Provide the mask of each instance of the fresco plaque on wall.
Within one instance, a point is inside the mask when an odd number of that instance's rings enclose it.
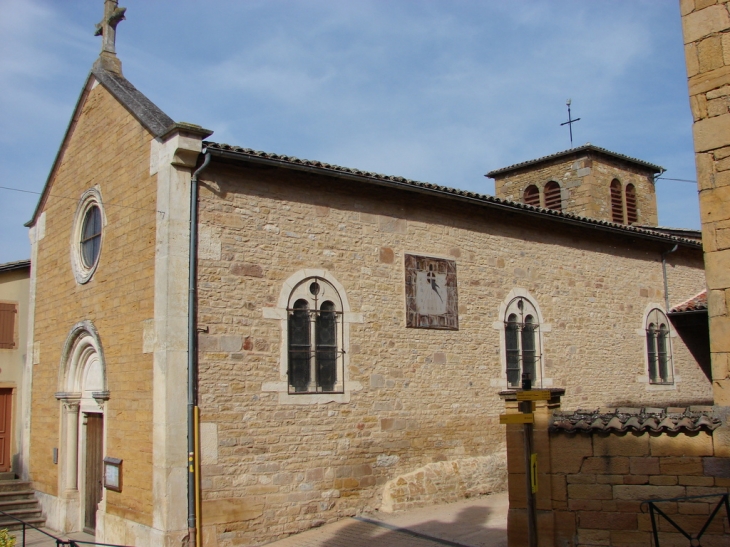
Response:
[[[405,254],[406,327],[438,329],[458,330],[458,309],[456,263],[452,260]]]

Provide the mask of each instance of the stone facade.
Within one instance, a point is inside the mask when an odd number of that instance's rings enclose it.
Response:
[[[541,159],[493,171],[486,175],[495,179],[495,193],[497,197],[524,203],[524,190],[533,184],[540,190],[540,206],[545,207],[545,185],[551,181],[557,182],[561,188],[562,211],[591,218],[613,221],[611,202],[611,184],[614,179],[620,181],[623,210],[623,224],[636,224],[655,227],[658,223],[654,177],[662,168],[617,155],[591,145],[587,145]],[[636,190],[636,202],[637,222],[631,222],[627,216],[626,187],[632,183]]]
[[[730,274],[730,138],[730,26],[729,3],[725,1],[681,0],[681,7],[690,103],[694,121],[693,128],[707,281],[713,378],[715,401],[718,405],[730,406]]]
[[[84,498],[81,481],[70,485],[62,475],[67,456],[58,430],[64,410],[53,394],[63,390],[59,367],[65,342],[74,325],[84,320],[91,321],[100,335],[107,364],[106,383],[112,397],[103,404],[105,454],[130,462],[124,469],[124,489],[122,493],[106,491],[102,512],[146,525],[152,526],[152,355],[143,348],[144,323],[153,317],[154,292],[156,209],[156,185],[149,173],[150,135],[103,86],[91,84],[73,123],[51,179],[52,193],[42,202],[34,233],[34,360],[32,368],[32,387],[29,476],[38,492],[49,524],[58,530],[79,529],[79,504]],[[95,185],[103,197],[106,222],[98,268],[91,280],[83,285],[76,282],[69,258],[76,203],[64,197],[78,197]],[[60,448],[60,462],[54,466],[53,451]]]
[[[528,295],[540,309],[543,352],[542,385],[568,387],[566,406],[625,404],[634,401],[670,404],[711,401],[710,384],[678,336],[671,337],[677,381],[673,386],[649,385],[646,375],[645,318],[648,310],[662,305],[664,297],[660,254],[669,249],[667,243],[634,240],[629,233],[619,235],[579,229],[531,214],[516,215],[411,192],[340,182],[337,178],[245,162],[235,168],[216,159],[201,176],[199,277],[200,385],[203,456],[202,465],[203,521],[206,546],[267,541],[366,509],[412,506],[430,500],[446,499],[458,489],[437,462],[451,467],[502,451],[499,390],[505,386],[504,307],[514,295]],[[344,290],[352,313],[362,317],[350,325],[348,382],[357,386],[344,401],[324,403],[318,394],[283,397],[270,386],[281,381],[284,336],[276,309],[293,273],[326,271]],[[459,301],[459,331],[405,328],[404,254],[450,258],[456,261]],[[704,284],[700,249],[689,245],[668,256],[669,298],[680,300],[701,290]],[[224,509],[237,518],[220,516]]]

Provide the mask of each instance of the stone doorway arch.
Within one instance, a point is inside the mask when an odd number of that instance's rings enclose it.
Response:
[[[62,405],[59,460],[59,520],[63,532],[84,530],[93,534],[96,524],[96,509],[103,509],[103,494],[101,486],[101,475],[105,436],[104,419],[105,404],[109,397],[103,348],[97,331],[91,321],[83,321],[74,325],[66,339],[61,358],[58,383],[59,390],[55,395]],[[87,431],[87,424],[93,424],[95,431],[89,435]]]

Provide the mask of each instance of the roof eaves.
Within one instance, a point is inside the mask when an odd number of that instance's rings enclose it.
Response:
[[[527,167],[533,165],[549,161],[574,154],[590,151],[613,157],[621,160],[639,165],[656,173],[665,172],[664,168],[654,164],[600,147],[589,144],[554,153],[552,154],[518,163],[488,172],[485,176],[491,178],[495,176]]]
[[[560,222],[631,236],[667,243],[674,243],[693,248],[701,248],[701,243],[694,240],[638,228],[580,216],[532,206],[495,197],[394,176],[386,175],[278,154],[264,152],[205,140],[203,146],[213,154],[239,161],[252,161],[281,167],[325,174],[341,178],[345,178],[392,187],[467,201],[481,205],[541,217]]]
[[[30,259],[23,260],[5,263],[0,265],[0,272],[4,272],[23,269],[30,268],[31,263]]]

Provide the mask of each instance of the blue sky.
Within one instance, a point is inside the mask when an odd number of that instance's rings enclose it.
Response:
[[[678,1],[476,0],[299,0],[177,1],[121,0],[128,17],[118,26],[117,49],[125,76],[173,119],[198,124],[215,131],[212,140],[491,194],[494,183],[483,176],[487,171],[569,148],[565,99],[572,98],[575,146],[588,142],[666,167],[666,177],[692,180],[696,177]],[[103,13],[103,0],[0,0],[0,185],[38,193],[43,186],[85,78],[101,47],[93,29]],[[0,263],[29,257],[26,223],[35,207],[38,195],[0,189]],[[700,228],[696,185],[683,182],[658,182],[659,224],[679,227]]]

